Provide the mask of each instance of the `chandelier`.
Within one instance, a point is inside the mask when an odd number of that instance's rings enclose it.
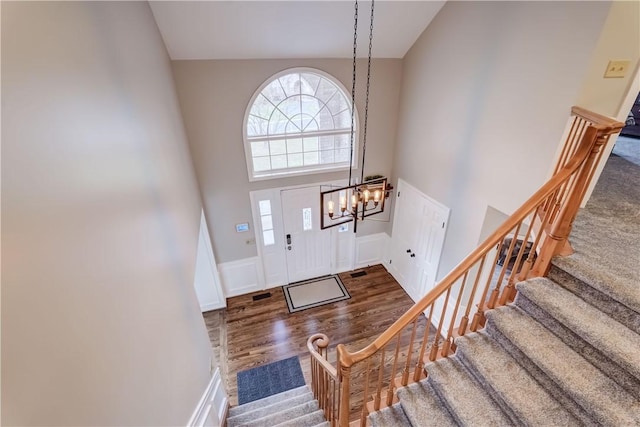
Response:
[[[346,186],[325,191],[321,191],[320,195],[321,217],[321,229],[331,228],[350,222],[354,222],[353,232],[357,232],[357,223],[368,217],[384,212],[385,202],[392,188],[385,177],[379,176],[369,177],[365,181],[364,172],[366,149],[369,99],[371,68],[374,10],[374,0],[371,1],[371,9],[369,35],[368,60],[365,106],[365,117],[363,131],[362,164],[360,180],[352,181],[353,163],[355,107],[356,68],[358,9],[358,1],[356,0],[354,18],[353,59],[353,66],[351,100],[351,108],[350,159],[348,185]]]

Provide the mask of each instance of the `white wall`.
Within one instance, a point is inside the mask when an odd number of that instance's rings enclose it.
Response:
[[[405,180],[452,210],[439,274],[440,278],[465,257],[477,244],[487,205],[509,214],[544,182],[571,108],[574,104],[593,50],[610,6],[608,2],[447,2],[404,59],[397,143],[393,176]]]
[[[210,346],[193,288],[194,268],[201,205],[173,83],[168,57],[147,2],[41,2],[2,2],[2,425],[185,425],[210,380]]]
[[[251,97],[262,83],[277,72],[294,67],[311,67],[327,72],[342,82],[345,87],[351,88],[352,61],[347,59],[297,59],[293,60],[228,60],[206,61],[172,61],[173,69],[188,136],[212,237],[213,248],[217,262],[226,263],[255,257],[257,253],[254,231],[235,233],[235,224],[248,222],[252,224],[249,191],[344,179],[349,173],[345,171],[254,182],[249,183],[242,136],[244,114]],[[389,176],[391,172],[398,111],[402,62],[398,59],[379,59],[372,62],[371,90],[365,174],[381,174]],[[358,60],[357,97],[356,103],[360,117],[361,129],[364,123],[364,100],[366,77],[366,60]],[[367,235],[390,230],[390,222],[369,222],[358,226],[358,235]],[[375,218],[386,217],[386,213]]]

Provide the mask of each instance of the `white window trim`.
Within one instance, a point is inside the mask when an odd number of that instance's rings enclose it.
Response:
[[[332,82],[342,90],[347,96],[349,102],[351,102],[350,92],[346,88],[337,78],[319,69],[307,67],[296,67],[283,70],[271,76],[262,83],[254,93],[246,107],[243,122],[243,142],[248,175],[249,182],[261,181],[280,178],[315,174],[339,171],[349,170],[349,165],[341,166],[336,166],[332,164],[324,165],[304,166],[297,168],[290,168],[281,170],[269,171],[256,175],[253,169],[253,161],[250,144],[248,140],[247,129],[248,118],[253,105],[256,99],[261,93],[265,87],[269,85],[272,81],[280,77],[288,74],[309,72],[317,74]],[[355,112],[354,117],[355,136],[352,156],[352,169],[358,170],[358,151],[360,142],[359,125],[359,116],[357,107],[354,105]]]

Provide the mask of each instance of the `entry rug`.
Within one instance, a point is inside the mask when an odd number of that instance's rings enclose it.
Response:
[[[344,285],[337,275],[330,275],[306,281],[298,282],[283,286],[283,289],[290,314],[291,313],[340,301],[350,299],[351,297]]]
[[[238,399],[240,405],[257,400],[292,389],[304,386],[305,382],[298,357],[295,356],[290,358],[243,371],[237,373]]]

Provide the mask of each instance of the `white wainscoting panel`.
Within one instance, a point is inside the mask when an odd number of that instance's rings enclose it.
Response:
[[[258,257],[253,257],[219,264],[218,269],[221,277],[221,281],[224,289],[224,293],[227,298],[257,291],[264,289],[264,285],[262,275],[262,269],[259,265],[260,261]]]
[[[228,399],[222,385],[222,380],[219,368],[216,368],[208,385],[203,395],[197,405],[186,427],[217,427],[222,425],[225,415],[228,403]]]
[[[354,269],[362,268],[367,266],[381,263],[386,266],[388,257],[387,252],[391,239],[389,235],[383,232],[356,238],[355,251],[355,256]]]

